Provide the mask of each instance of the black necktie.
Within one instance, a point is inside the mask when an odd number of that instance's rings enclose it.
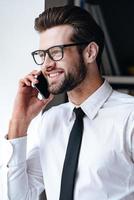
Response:
[[[81,108],[75,108],[74,111],[76,115],[76,118],[70,134],[68,145],[67,147],[65,159],[62,174],[61,185],[60,196],[59,200],[73,200],[74,193],[74,189],[76,173],[77,169],[79,154],[82,139],[83,127],[83,119],[84,113]]]

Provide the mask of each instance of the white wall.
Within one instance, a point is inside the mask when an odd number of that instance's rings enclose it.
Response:
[[[0,0],[0,136],[6,134],[9,121],[13,104],[13,101],[17,90],[18,80],[22,77],[27,73],[28,73],[36,67],[32,59],[31,55],[31,51],[32,51],[38,48],[38,34],[34,30],[34,18],[38,16],[38,14],[42,12],[44,8],[44,0],[25,0],[21,1],[15,0]]]

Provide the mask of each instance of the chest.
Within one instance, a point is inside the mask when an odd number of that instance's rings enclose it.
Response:
[[[102,194],[103,198],[106,194],[102,191],[102,184],[104,188],[111,188],[113,184],[121,182],[125,180],[128,173],[128,164],[125,159],[124,153],[123,128],[120,124],[115,124],[115,121],[108,119],[96,121],[91,121],[87,119],[84,119],[84,129],[81,147],[79,158],[77,174],[77,181],[75,195],[79,196],[86,193],[84,191],[88,190],[87,194]],[[63,165],[70,131],[72,127],[73,123],[66,125],[63,122],[61,127],[57,125],[56,129],[51,127],[44,136],[44,139],[42,138],[40,150],[41,162],[44,179],[48,194],[50,198],[48,199],[53,199],[51,189],[55,191],[55,195],[57,195],[57,200],[60,190],[60,184]],[[120,181],[117,181],[117,173]]]

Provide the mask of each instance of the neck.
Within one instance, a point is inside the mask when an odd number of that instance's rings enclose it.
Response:
[[[81,104],[90,96],[102,85],[103,81],[104,80],[100,77],[96,78],[98,79],[86,79],[80,84],[75,88],[67,93],[68,95],[69,101],[78,106]]]

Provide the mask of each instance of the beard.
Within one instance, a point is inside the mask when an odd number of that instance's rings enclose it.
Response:
[[[71,72],[68,72],[68,74],[64,74],[64,76],[60,82],[61,83],[55,84],[50,84],[48,90],[49,88],[50,93],[54,94],[55,95],[65,92],[71,91],[72,90],[80,84],[85,78],[87,74],[87,69],[85,65],[83,57],[80,54],[80,61],[78,66],[75,66],[73,67]]]

